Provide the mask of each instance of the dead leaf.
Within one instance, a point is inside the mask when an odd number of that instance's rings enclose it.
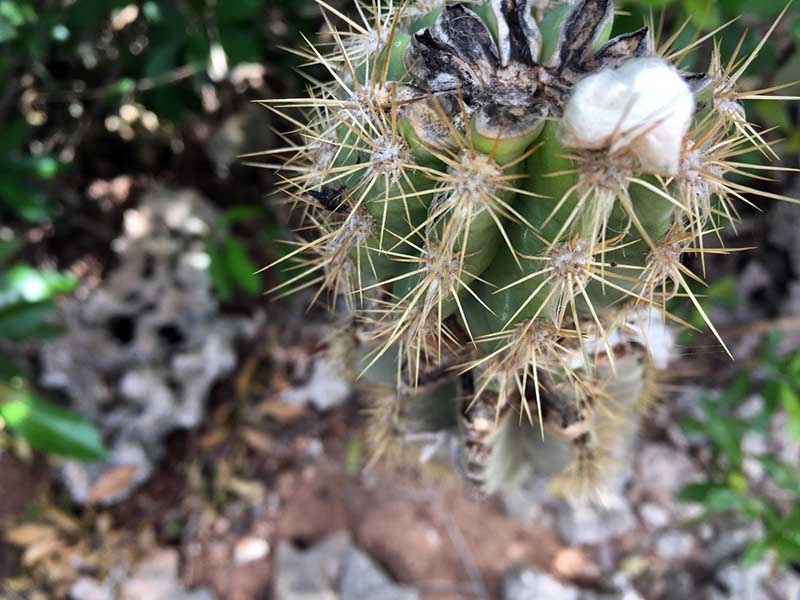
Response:
[[[245,500],[253,502],[257,502],[264,498],[266,494],[265,487],[261,482],[233,477],[224,482],[225,489],[237,496]]]
[[[105,472],[93,485],[88,495],[87,502],[91,504],[100,502],[108,499],[119,493],[129,485],[136,473],[138,467],[131,465],[122,465],[113,468]]]
[[[278,398],[273,398],[260,403],[256,408],[257,415],[266,416],[282,423],[293,421],[303,416],[304,412],[303,407],[292,403],[286,402]]]
[[[586,578],[600,577],[601,573],[599,568],[586,553],[577,548],[571,547],[567,547],[558,551],[552,561],[552,568],[556,575],[565,579]]]
[[[225,428],[216,428],[203,435],[199,440],[199,445],[204,449],[212,449],[224,442],[227,436],[227,432]]]
[[[280,370],[276,370],[272,375],[270,379],[271,388],[276,391],[279,392],[288,390],[292,388],[292,385],[289,380],[287,374]]]
[[[73,533],[81,530],[81,523],[74,517],[61,510],[51,506],[47,508],[43,511],[42,516],[44,518],[56,526],[60,530],[69,533]]]
[[[33,523],[28,523],[16,527],[6,532],[5,537],[8,542],[13,545],[22,547],[26,547],[47,538],[55,537],[57,533],[55,529],[48,525]]]
[[[259,364],[257,357],[251,355],[243,364],[236,378],[236,398],[240,401],[248,397],[253,380],[254,375]]]
[[[65,547],[62,540],[55,536],[42,539],[27,547],[22,557],[22,562],[26,567],[30,567],[57,551]]]
[[[269,436],[261,432],[251,428],[243,428],[239,433],[240,436],[244,443],[256,452],[268,453],[274,448],[274,440]]]
[[[222,424],[228,421],[236,408],[236,404],[232,402],[226,402],[221,404],[213,410],[209,416],[209,421],[216,424]]]

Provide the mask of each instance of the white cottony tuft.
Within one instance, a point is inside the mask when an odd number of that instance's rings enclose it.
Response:
[[[578,82],[565,109],[562,121],[561,140],[564,145],[571,148],[630,152],[638,158],[644,168],[665,175],[675,175],[678,170],[683,140],[690,126],[694,110],[694,99],[690,89],[675,67],[660,58],[639,58],[630,60],[618,69],[605,69],[586,77]]]

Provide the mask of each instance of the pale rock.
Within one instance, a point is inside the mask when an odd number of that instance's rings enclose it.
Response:
[[[662,558],[668,560],[683,560],[690,557],[695,547],[696,543],[695,539],[690,533],[676,530],[669,530],[663,532],[656,537],[655,548],[656,553]]]
[[[637,521],[627,500],[623,497],[610,498],[608,502],[603,505],[593,505],[585,502],[561,503],[559,507],[558,522],[560,531],[565,540],[571,545],[588,544],[598,544],[623,535],[632,531],[637,527]]]
[[[204,419],[206,398],[213,384],[230,373],[236,365],[235,342],[253,334],[260,320],[222,316],[211,286],[206,240],[218,217],[210,203],[193,190],[159,190],[144,194],[138,207],[124,213],[124,233],[111,244],[118,256],[117,265],[98,287],[82,289],[59,305],[66,334],[41,345],[42,386],[60,389],[68,398],[72,409],[92,421],[101,431],[109,449],[109,460],[101,463],[65,462],[61,474],[74,501],[84,502],[95,482],[116,465],[136,465],[136,474],[126,487],[105,503],[122,499],[149,477],[164,453],[163,438],[176,429],[194,427]]]
[[[505,577],[503,585],[503,600],[581,600],[581,589],[561,582],[546,573],[532,568],[527,568],[510,573]]]
[[[269,542],[265,539],[252,536],[247,536],[240,539],[235,546],[233,556],[234,563],[241,565],[260,560],[268,556],[270,549]]]

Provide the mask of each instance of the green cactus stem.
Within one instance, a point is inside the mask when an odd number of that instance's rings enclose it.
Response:
[[[775,157],[774,144],[745,116],[743,99],[768,99],[777,88],[749,93],[738,88],[745,70],[764,44],[747,57],[722,57],[716,45],[707,73],[686,73],[677,65],[694,47],[673,49],[671,39],[659,46],[647,27],[611,38],[613,1],[472,0],[357,4],[352,17],[318,0],[328,25],[328,40],[297,53],[329,76],[328,83],[309,76],[308,96],[263,102],[292,125],[286,149],[268,152],[282,181],[281,193],[295,203],[303,222],[296,248],[281,260],[294,274],[278,290],[284,294],[311,286],[346,300],[347,316],[363,343],[359,368],[369,380],[388,360],[396,366],[381,378],[394,399],[377,410],[373,437],[379,450],[411,440],[433,440],[466,476],[490,492],[518,482],[533,473],[552,475],[555,489],[574,495],[597,493],[633,432],[672,347],[666,303],[676,295],[686,295],[706,318],[688,282],[701,279],[681,264],[682,255],[728,251],[705,246],[704,236],[737,219],[736,204],[748,195],[789,200],[742,182],[749,168],[737,158],[748,151]]]

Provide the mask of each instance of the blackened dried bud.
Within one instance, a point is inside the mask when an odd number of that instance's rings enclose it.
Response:
[[[541,34],[531,12],[531,0],[493,0],[491,4],[492,9],[498,22],[503,22],[507,29],[508,43],[507,42],[508,55],[504,57],[503,63],[504,67],[511,61],[519,62],[533,67],[538,59],[541,47]]]
[[[711,77],[704,73],[682,73],[682,77],[689,87],[692,92],[695,96],[700,95],[708,89],[710,93],[710,87],[713,81]]]
[[[576,82],[586,74],[608,67],[615,68],[630,58],[647,56],[652,53],[652,44],[647,28],[615,38],[594,51],[613,15],[613,0],[583,0],[574,7],[560,31],[556,47],[546,67],[538,64],[542,38],[532,14],[536,0],[490,0],[489,7],[497,24],[496,41],[480,17],[461,4],[447,6],[433,26],[414,35],[405,56],[406,67],[415,85],[437,95],[456,94],[466,106],[468,114],[479,110],[483,112],[482,123],[501,123],[511,137],[535,129],[531,116],[559,115]]]
[[[499,64],[496,47],[490,33],[478,16],[458,4],[446,8],[433,27],[417,34],[413,37],[405,58],[406,66],[415,84],[434,92],[459,92],[469,103],[485,85],[489,85]]]
[[[540,73],[540,94],[550,102],[553,114],[560,114],[575,84],[586,75],[606,68],[615,68],[632,58],[649,56],[653,52],[652,41],[647,28],[613,38],[596,51],[594,51],[605,29],[610,25],[613,14],[613,0],[582,0],[568,16],[559,34],[556,48],[546,66]]]
[[[583,0],[570,14],[561,30],[553,57],[554,64],[547,65],[559,72],[584,72],[584,66],[594,52],[594,48],[604,29],[611,21],[614,9],[612,0]]]
[[[649,56],[652,52],[652,44],[648,29],[646,27],[634,32],[617,36],[602,46],[595,54],[589,62],[593,65],[594,69],[615,68],[625,61],[632,58]]]
[[[477,111],[478,133],[490,137],[518,137],[537,131],[547,113],[546,108],[535,96],[537,85],[536,59],[540,50],[541,41],[537,26],[531,15],[530,0],[492,0],[490,7],[494,12],[498,26],[497,43],[482,19],[462,5],[450,5],[442,13],[432,27],[415,35],[405,56],[406,65],[415,85],[426,89],[441,98],[447,95],[458,98],[458,102],[441,101],[441,106],[448,108],[450,117],[460,113],[467,118]]]
[[[476,114],[473,124],[475,133],[487,139],[494,139],[516,137],[536,137],[543,126],[548,113],[548,107],[546,103],[537,100],[525,105],[518,106],[493,102],[486,102]]]
[[[346,186],[341,186],[337,188],[325,186],[318,190],[309,190],[308,194],[323,206],[323,207],[332,212],[339,210],[343,205],[342,199],[346,190]]]

